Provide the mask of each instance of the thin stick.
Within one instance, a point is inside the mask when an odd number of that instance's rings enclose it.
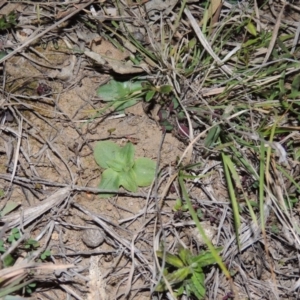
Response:
[[[284,2],[281,10],[278,16],[274,29],[273,28],[272,38],[269,45],[267,53],[263,61],[263,64],[265,64],[268,60],[273,50],[277,38],[280,25],[282,19],[283,13],[285,9],[285,4]]]

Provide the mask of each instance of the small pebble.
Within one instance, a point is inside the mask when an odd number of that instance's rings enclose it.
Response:
[[[93,228],[89,228],[84,230],[82,234],[82,240],[88,247],[95,248],[102,244],[104,242],[105,238],[105,234],[103,230],[97,227]]]
[[[137,31],[136,31],[132,33],[132,36],[138,41],[142,43],[145,41],[145,37],[141,32]]]

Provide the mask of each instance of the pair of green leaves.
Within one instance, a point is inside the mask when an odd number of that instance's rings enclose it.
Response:
[[[97,89],[97,94],[103,101],[108,102],[112,105],[115,110],[120,112],[131,106],[132,106],[142,99],[143,95],[142,88],[143,90],[142,83],[144,82],[139,80],[135,81],[130,80],[128,81],[117,81],[113,79],[106,84],[101,86]]]
[[[156,253],[159,258],[162,259],[164,258],[167,266],[164,270],[165,277],[169,284],[175,289],[177,297],[181,295],[185,292],[188,296],[193,295],[197,297],[197,299],[203,299],[206,291],[204,282],[205,280],[205,276],[203,272],[203,268],[216,262],[212,254],[208,251],[204,251],[198,255],[194,256],[188,249],[180,248],[177,256],[170,253],[165,253],[165,255],[163,251],[157,251]],[[159,292],[167,291],[167,287],[163,278],[158,284],[155,290]],[[222,248],[218,248],[217,251],[220,252]]]
[[[168,85],[159,86],[155,86],[146,81],[137,80],[121,81],[117,81],[113,79],[107,83],[97,89],[97,94],[103,101],[108,102],[113,102],[113,106],[117,111],[121,111],[135,104],[144,97],[147,102],[151,101],[156,93],[164,94],[168,94],[173,90],[172,86]]]
[[[169,93],[173,90],[172,86],[168,85],[156,86],[153,85],[148,82],[147,83],[143,83],[143,88],[146,93],[145,96],[145,100],[146,102],[150,102],[157,93],[162,94],[171,94]]]
[[[122,186],[127,190],[132,192],[136,192],[139,186],[142,187],[150,185],[154,179],[156,166],[155,162],[148,158],[141,157],[141,158],[134,159],[134,154],[135,150],[132,143],[127,143],[124,147],[120,147],[116,144],[110,141],[102,141],[97,143],[94,149],[94,156],[96,161],[99,166],[106,170],[103,172],[99,188],[112,191],[118,191],[119,187]],[[109,194],[105,194],[101,197],[109,197]]]

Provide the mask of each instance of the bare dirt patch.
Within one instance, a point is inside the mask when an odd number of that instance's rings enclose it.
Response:
[[[144,113],[141,103],[125,111],[126,115],[116,118],[97,118],[91,121],[89,118],[94,115],[101,104],[94,99],[96,89],[107,76],[82,70],[74,80],[76,85],[60,81],[51,81],[41,77],[40,71],[34,68],[27,60],[14,58],[5,66],[11,82],[18,83],[13,79],[17,76],[22,85],[21,94],[14,96],[16,106],[8,106],[7,113],[13,114],[13,121],[4,123],[12,130],[18,131],[18,123],[26,134],[21,140],[16,173],[18,177],[32,178],[21,190],[14,185],[10,197],[24,208],[37,205],[62,186],[73,185],[95,189],[100,181],[101,173],[93,158],[93,145],[99,140],[110,139],[122,146],[129,141],[134,142],[137,157],[148,157],[156,161],[162,136],[161,128]],[[147,290],[145,283],[150,281],[148,270],[142,273],[143,268],[154,268],[140,262],[134,267],[130,261],[130,245],[136,247],[148,259],[148,263],[152,264],[153,225],[146,224],[155,214],[155,209],[148,217],[147,206],[154,204],[147,201],[147,189],[141,189],[135,197],[118,196],[111,199],[102,199],[92,192],[74,190],[71,201],[57,211],[50,210],[48,217],[56,222],[51,232],[51,237],[41,243],[46,242],[46,247],[51,250],[54,259],[62,263],[75,263],[80,270],[81,277],[75,278],[82,287],[75,291],[85,299],[97,299],[93,296],[86,296],[95,291],[95,287],[88,288],[86,284],[96,285],[101,295],[99,299],[111,299],[123,293],[138,291],[140,299],[149,297],[149,291],[143,296],[142,290]],[[104,243],[92,250],[83,241],[83,236],[88,228],[99,226],[92,217],[81,211],[71,203],[77,203],[95,217],[107,223]],[[161,152],[161,165],[171,169],[181,152],[182,144],[171,134],[167,134]],[[33,238],[39,235],[47,224],[46,216],[39,221],[31,234]],[[17,149],[18,138],[11,140],[4,130],[5,141]],[[131,285],[127,286],[131,268],[136,268],[141,271],[140,276],[134,272]],[[46,95],[38,95],[38,89],[41,84],[48,89]],[[110,232],[110,225],[121,240],[119,242]],[[10,185],[2,179],[2,186],[5,190]],[[1,155],[3,166],[7,163],[6,157]],[[38,186],[38,192],[34,192]],[[95,272],[95,264],[98,268]]]

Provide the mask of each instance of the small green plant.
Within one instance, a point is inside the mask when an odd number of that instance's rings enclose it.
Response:
[[[25,288],[27,294],[30,294],[28,295],[32,294],[35,289],[37,284],[33,282],[33,283],[28,284]]]
[[[188,206],[185,204],[183,204],[181,199],[176,199],[175,205],[173,206],[173,210],[176,212],[180,211],[184,212],[188,211]]]
[[[45,250],[41,255],[40,257],[42,261],[43,259],[43,261],[47,259],[51,256],[51,251],[49,250]]]
[[[165,279],[168,281],[174,292],[176,297],[183,295],[183,293],[186,293],[187,297],[194,296],[198,299],[203,299],[205,295],[206,291],[204,282],[205,280],[205,276],[203,268],[216,262],[212,254],[208,251],[204,251],[197,255],[193,255],[188,249],[180,248],[177,256],[170,253],[161,251],[156,252],[157,256],[161,259],[165,259],[166,265],[163,271]],[[163,292],[168,290],[167,286],[163,278],[156,287],[155,292]],[[217,249],[217,251],[220,252],[221,248]]]
[[[147,102],[151,101],[156,94],[171,94],[169,93],[173,90],[172,86],[169,85],[155,86],[148,82],[141,85],[143,85],[143,89],[146,93],[145,97],[145,101]]]
[[[189,209],[187,204],[183,204],[181,199],[176,199],[175,205],[173,207],[173,211],[175,212],[174,216],[181,216],[181,214],[188,211]],[[198,218],[201,219],[203,218],[203,213],[201,209],[199,208],[197,208],[196,211]]]
[[[117,192],[120,186],[123,186],[127,191],[136,192],[139,186],[142,187],[150,185],[154,179],[156,166],[155,162],[148,158],[143,157],[134,159],[134,154],[135,150],[132,143],[127,143],[124,147],[120,147],[116,144],[110,141],[99,141],[94,148],[94,156],[97,163],[101,168],[106,169],[102,174],[102,178],[98,188]],[[101,197],[109,197],[109,194],[105,194]]]
[[[25,249],[30,250],[32,250],[38,248],[40,246],[38,241],[35,240],[30,238],[30,239],[27,240],[24,245]]]
[[[8,267],[13,265],[15,261],[15,260],[11,254],[7,254],[3,260],[3,263],[4,267]],[[0,240],[0,253],[2,254],[6,252],[5,245],[4,246],[4,241],[2,240]]]
[[[134,80],[126,81],[117,81],[113,79],[106,84],[101,86],[97,89],[97,94],[103,101],[109,103],[105,109],[109,107],[114,107],[112,108],[119,112],[125,111],[123,110],[135,104],[142,99],[143,95],[142,86],[143,81],[132,81]]]
[[[4,254],[6,257],[2,256],[3,267],[6,268],[14,266],[16,260],[20,254],[20,250],[23,252],[21,249],[25,249],[25,251],[29,253],[31,251],[36,249],[40,247],[39,242],[31,238],[27,240],[22,242],[19,246],[14,252],[10,254],[5,253],[9,247],[6,244],[14,242],[20,238],[20,232],[17,228],[13,228],[8,238],[7,239],[7,243],[0,239],[0,255]],[[0,299],[19,299],[19,297],[10,295],[21,290],[22,294],[26,293],[26,294],[30,295],[36,290],[37,284],[31,277],[31,273],[27,273],[29,278],[24,279],[23,275],[19,276],[16,273],[15,279],[11,279],[8,285],[5,279],[0,282]],[[39,262],[43,262],[48,259],[51,255],[51,250],[45,250],[40,256]]]
[[[8,238],[8,242],[12,243],[18,240],[20,237],[21,236],[18,228],[13,228],[11,231],[11,233],[9,237]]]
[[[149,102],[158,94],[162,95],[171,93],[172,89],[171,85],[153,86],[149,81],[136,80],[118,81],[113,79],[104,85],[100,86],[97,90],[97,96],[100,97],[103,101],[108,103],[107,107],[104,110],[112,106],[114,110],[120,112],[124,111],[124,109],[134,105],[139,101],[143,99],[147,102]]]
[[[7,15],[0,18],[0,31],[11,28],[12,27],[17,25],[16,20],[16,16],[14,12],[12,12]]]
[[[5,252],[4,241],[2,240],[0,240],[0,253],[4,253]]]

